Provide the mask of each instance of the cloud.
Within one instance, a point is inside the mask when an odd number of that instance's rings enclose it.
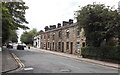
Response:
[[[32,30],[32,28],[36,28],[39,32],[39,30],[44,30],[44,27],[50,25],[60,23],[64,20],[66,20],[66,21],[71,18],[72,19],[74,19],[74,11],[78,10],[79,9],[78,6],[82,6],[81,7],[86,5],[89,4],[93,4],[91,3],[95,2],[99,3],[97,2],[104,3],[106,5],[113,6],[114,4],[117,9],[117,5],[119,1],[119,0],[22,0],[25,1],[27,6],[29,6],[29,8],[30,9],[26,10],[26,16],[25,14],[27,21],[30,23],[26,26],[29,26]],[[20,29],[20,34],[22,34],[22,32]]]

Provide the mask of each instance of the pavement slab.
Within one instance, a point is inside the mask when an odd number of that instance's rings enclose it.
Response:
[[[5,72],[13,70],[18,68],[20,66],[18,64],[13,57],[10,52],[7,48],[4,48],[2,51],[2,72]]]

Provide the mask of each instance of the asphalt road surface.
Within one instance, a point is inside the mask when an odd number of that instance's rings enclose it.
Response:
[[[64,57],[57,55],[56,55],[49,53],[41,51],[42,50],[31,49],[19,50],[14,49],[10,50],[10,51],[18,56],[23,63],[24,63],[25,67],[23,70],[16,72],[19,73],[118,73],[118,71],[117,70],[102,66],[95,64],[88,63],[83,61],[78,60],[65,57]]]

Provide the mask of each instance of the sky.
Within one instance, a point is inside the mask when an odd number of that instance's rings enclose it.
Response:
[[[86,6],[88,4],[92,4],[93,2],[105,4],[106,6],[110,5],[108,6],[115,6],[113,7],[118,8],[118,3],[120,0],[23,0],[29,8],[29,9],[26,10],[26,16],[25,14],[26,20],[30,23],[28,24],[24,24],[30,28],[30,29],[35,28],[38,30],[36,31],[44,30],[45,25],[46,26],[53,25],[57,25],[57,23],[62,23],[62,21],[68,21],[69,19],[73,19],[75,23],[76,21],[74,14],[75,12],[76,11],[80,9],[80,7]],[[19,38],[20,36],[24,31],[20,29],[19,31],[18,29],[18,32]]]

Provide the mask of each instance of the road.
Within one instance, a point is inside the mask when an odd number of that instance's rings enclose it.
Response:
[[[95,64],[93,64],[82,61],[69,58],[60,56],[58,55],[56,55],[46,52],[36,49],[29,49],[21,50],[11,49],[13,50],[9,50],[13,53],[18,56],[23,63],[24,63],[25,67],[23,70],[16,72],[17,73],[118,73],[118,71],[117,70],[102,66]]]

